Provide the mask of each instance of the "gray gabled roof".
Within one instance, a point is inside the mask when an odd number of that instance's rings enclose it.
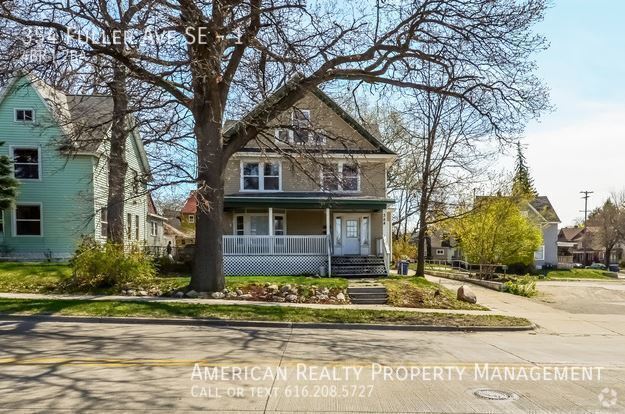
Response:
[[[548,222],[552,222],[560,223],[560,220],[552,205],[549,200],[547,196],[538,196],[530,201],[530,205]]]

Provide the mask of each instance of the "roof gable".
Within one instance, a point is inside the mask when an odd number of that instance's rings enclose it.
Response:
[[[396,155],[393,151],[388,148],[360,123],[331,98],[317,87],[313,87],[307,90],[324,105],[334,113],[363,139],[371,145],[373,149],[368,152],[381,154]],[[266,107],[280,101],[291,93],[300,93],[301,91],[298,87],[298,82],[302,76],[295,76],[263,101],[257,105],[240,120],[236,121],[227,121],[225,125],[224,137],[228,137],[232,136],[239,130],[263,113]],[[349,152],[350,148],[343,148],[343,152]],[[306,96],[306,95],[298,100],[300,103]]]

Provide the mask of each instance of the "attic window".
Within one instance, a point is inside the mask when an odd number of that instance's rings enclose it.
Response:
[[[34,122],[34,110],[30,109],[15,109],[15,121],[28,122]]]
[[[307,144],[309,141],[311,125],[310,111],[294,108],[292,115],[292,123],[293,127],[292,136],[292,142],[295,144]]]

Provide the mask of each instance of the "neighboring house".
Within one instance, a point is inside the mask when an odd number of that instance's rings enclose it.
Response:
[[[193,238],[195,231],[195,222],[197,206],[197,201],[193,190],[189,195],[179,214],[178,218],[180,222],[180,230],[186,234]]]
[[[543,243],[534,255],[534,263],[536,268],[540,269],[546,266],[558,267],[558,250],[557,246],[558,236],[558,227],[560,220],[548,197],[544,196],[538,196],[528,203],[527,208],[528,214],[536,220],[542,231]]]
[[[107,138],[110,128],[106,115],[110,118],[112,101],[108,96],[65,95],[39,81],[25,76],[11,80],[0,94],[0,139],[5,142],[0,152],[13,160],[14,175],[20,183],[15,206],[2,212],[0,230],[0,252],[4,259],[67,259],[73,254],[82,237],[87,236],[105,242],[108,229],[107,214]],[[150,175],[148,162],[138,133],[132,133],[128,138],[126,156],[129,166],[126,182],[125,227],[125,239],[128,244],[146,244],[148,208],[145,179]],[[77,136],[74,131],[89,126],[90,134]]]
[[[591,226],[586,227],[580,226],[575,227],[566,227],[561,229],[558,235],[558,258],[560,267],[570,267],[575,263],[583,264],[587,266],[593,263],[603,263],[605,256],[605,249],[598,241],[597,235],[599,228]],[[610,263],[619,263],[623,258],[624,245],[619,244],[612,249]]]
[[[540,227],[542,235],[543,243],[534,254],[534,264],[537,269],[541,269],[545,266],[551,266],[556,267],[558,264],[558,249],[557,245],[558,237],[558,227],[560,220],[548,197],[544,196],[536,196],[535,198],[521,206],[520,207],[522,213],[532,220]],[[477,196],[476,203],[481,199],[490,198],[487,196]]]
[[[444,261],[449,262],[455,260],[459,260],[463,259],[462,253],[455,239],[451,236],[439,230],[434,230],[428,237],[428,251],[427,258],[434,261]]]
[[[167,246],[167,243],[172,239],[167,237],[164,230],[164,226],[168,219],[159,213],[157,208],[150,193],[148,193],[147,198],[148,203],[147,226],[148,230],[145,237],[147,246],[148,246],[158,255],[163,254],[163,247]],[[172,245],[175,243],[172,240]]]
[[[390,252],[392,200],[387,199],[386,172],[396,155],[318,88],[313,88],[291,108],[270,122],[271,130],[247,145],[229,160],[225,174],[225,205],[223,234],[224,270],[226,274],[312,274],[319,273],[376,275],[387,274]],[[197,200],[192,192],[180,214],[183,230],[196,221]],[[226,139],[245,123],[230,122],[225,133]],[[283,88],[269,99],[277,99],[289,90]],[[262,111],[262,103],[254,111]]]

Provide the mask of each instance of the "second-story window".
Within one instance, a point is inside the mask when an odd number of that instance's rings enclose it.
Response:
[[[14,170],[14,177],[18,179],[32,179],[36,180],[40,178],[40,151],[38,147],[12,147]]]
[[[339,163],[323,167],[321,180],[322,178],[321,186],[323,191],[340,191],[353,192],[360,191],[359,185],[360,181],[359,173],[359,169],[356,164],[339,162]]]
[[[281,168],[279,162],[245,162],[242,167],[241,188],[246,191],[280,191],[280,178]]]

